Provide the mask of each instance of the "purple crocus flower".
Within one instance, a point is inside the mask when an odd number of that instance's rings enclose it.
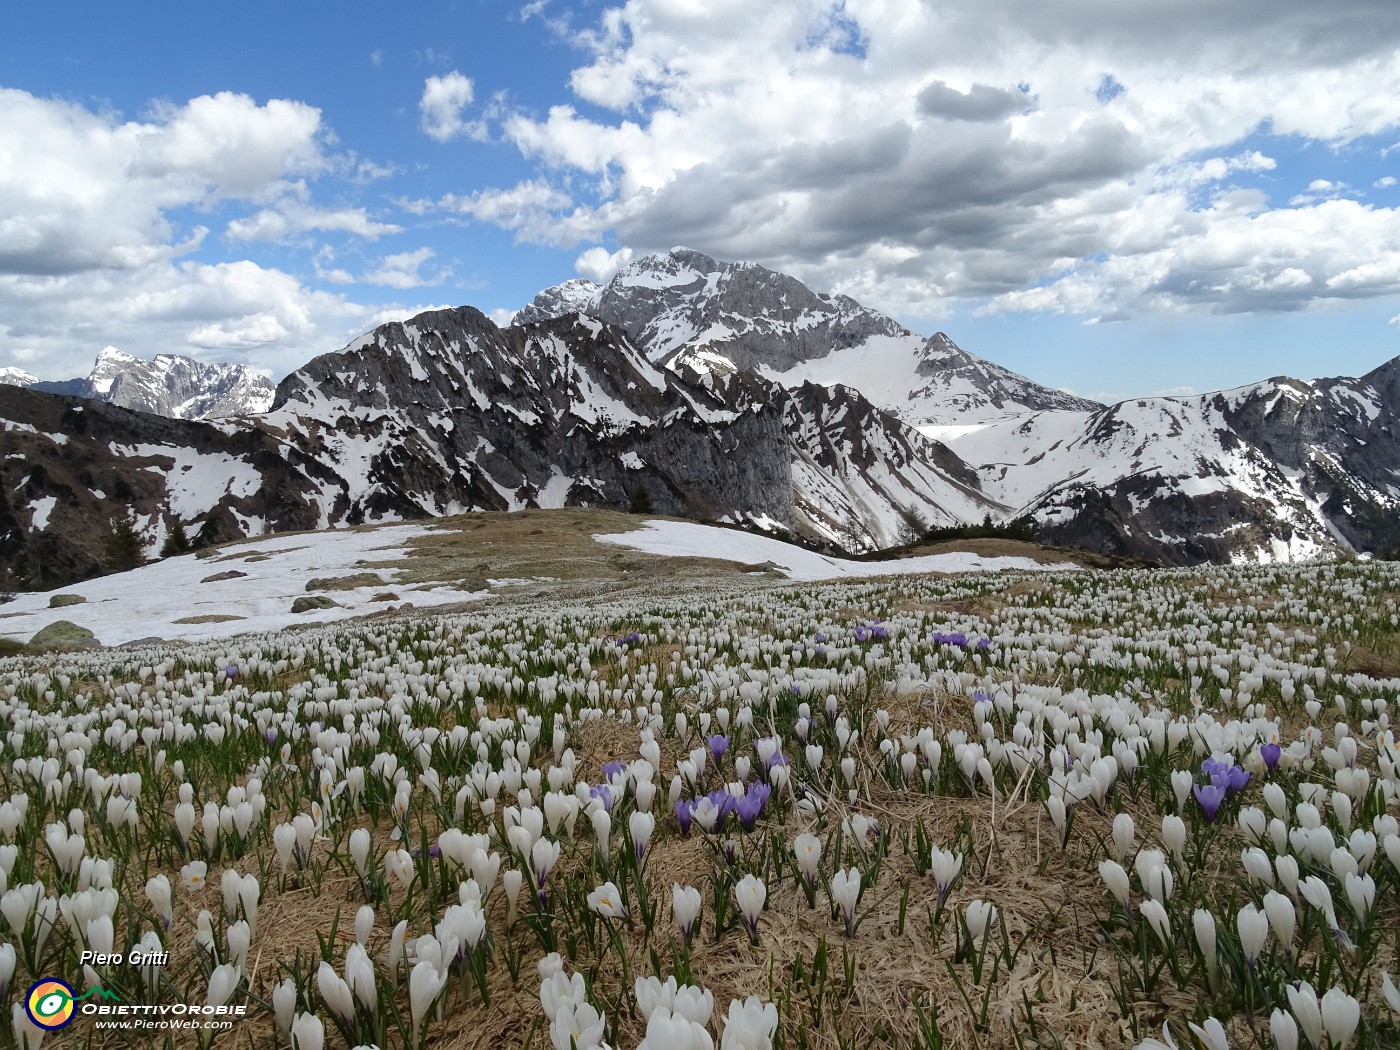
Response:
[[[622,773],[626,768],[626,762],[619,760],[615,761],[602,763],[602,770],[604,777],[610,780],[614,777]]]
[[[746,831],[752,831],[755,820],[761,813],[771,796],[771,789],[767,784],[755,783],[750,785],[744,796],[735,800],[735,807],[742,825]]]
[[[230,664],[225,669],[226,678],[231,679],[237,676],[239,672],[239,667],[235,664]]]
[[[265,730],[265,740],[269,746],[275,746],[278,738],[278,730],[274,727],[270,727]]]
[[[885,640],[888,636],[887,628],[877,620],[870,628],[871,636],[876,640]]]
[[[693,819],[693,800],[679,799],[674,806],[674,812],[683,835],[689,835]]]
[[[815,641],[820,644],[827,641],[827,635],[823,632],[817,632],[815,636]]]
[[[936,631],[932,633],[931,638],[934,644],[955,646],[961,648],[965,648],[968,643],[968,638],[964,633],[958,632],[945,633],[945,632]]]
[[[713,759],[717,763],[727,751],[730,745],[730,738],[726,735],[712,735],[707,738],[707,742]]]
[[[1201,771],[1214,785],[1223,786],[1228,774],[1229,767],[1223,762],[1213,758],[1206,758],[1201,765]]]
[[[1207,785],[1195,785],[1193,789],[1196,798],[1209,822],[1213,823],[1216,816],[1226,796],[1226,789],[1222,786],[1214,784]]]
[[[984,638],[977,641],[977,648],[984,651],[990,648],[990,639]]]
[[[978,691],[973,694],[974,705],[992,702],[992,696],[986,693]]]
[[[601,800],[605,809],[610,813],[613,802],[613,798],[611,788],[605,784],[598,784],[590,788],[590,796]]]
[[[1251,774],[1240,765],[1236,764],[1228,768],[1225,775],[1225,785],[1228,793],[1233,793],[1243,789],[1251,778]]]
[[[1272,742],[1261,745],[1260,753],[1268,771],[1271,772],[1277,768],[1281,757],[1281,745]]]
[[[718,789],[708,794],[709,800],[715,805],[719,812],[719,816],[716,822],[716,828],[721,827],[729,813],[733,811],[736,799],[725,790]]]
[[[867,627],[863,625],[857,625],[854,631],[856,641],[863,643],[869,640],[871,636],[871,630]]]

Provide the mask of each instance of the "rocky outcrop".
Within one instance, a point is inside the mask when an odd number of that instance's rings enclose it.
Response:
[[[28,385],[39,391],[102,400],[125,408],[178,419],[209,419],[263,412],[271,405],[274,387],[269,379],[240,364],[207,363],[176,355],[159,355],[150,360],[143,360],[110,346],[101,351],[88,378],[51,382],[36,381]]]
[[[326,524],[308,498],[329,476],[316,460],[279,443],[270,433],[255,427],[168,419],[96,401],[53,395],[11,386],[0,386],[0,433],[4,449],[0,471],[0,560],[29,585],[51,587],[101,574],[106,568],[103,547],[113,516],[131,510],[149,556],[155,556],[176,520],[184,524],[190,538],[201,544],[220,542],[266,531],[317,528]]]
[[[634,490],[644,489],[656,512],[701,517],[792,519],[791,483],[781,408],[760,398],[734,403],[654,366],[615,329],[577,315],[502,330],[473,308],[434,312],[379,328],[340,353],[318,358],[284,380],[265,422],[336,469],[343,483],[325,499],[330,520],[357,521],[482,509],[592,505],[626,506]]]

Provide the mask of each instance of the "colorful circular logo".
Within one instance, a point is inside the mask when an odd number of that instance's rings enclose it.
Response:
[[[25,1008],[31,1022],[42,1029],[53,1031],[63,1028],[73,1020],[75,1013],[75,994],[71,986],[61,980],[53,978],[44,978],[32,985],[25,1000]]]

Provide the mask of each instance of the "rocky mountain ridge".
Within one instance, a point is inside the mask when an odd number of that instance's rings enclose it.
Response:
[[[0,518],[0,554],[32,571],[36,559],[66,579],[95,572],[106,520],[101,506],[133,506],[151,554],[178,520],[199,543],[289,528],[318,528],[464,512],[581,505],[626,506],[639,498],[659,513],[748,524],[860,551],[906,541],[927,523],[948,524],[1002,510],[978,492],[979,479],[942,446],[905,426],[852,390],[805,385],[794,392],[750,372],[718,376],[658,367],[618,329],[578,314],[500,329],[477,310],[465,306],[384,325],[339,351],[318,357],[284,379],[267,414],[213,422],[177,421],[12,387],[0,400],[0,423],[23,463],[0,466],[8,510]]]
[[[1094,410],[1098,403],[1041,385],[963,350],[942,332],[926,339],[846,296],[815,293],[793,277],[750,263],[723,263],[691,249],[677,248],[630,262],[602,286],[576,279],[544,291],[516,315],[515,321],[534,321],[572,311],[592,316],[623,329],[651,360],[698,371],[753,371],[792,389],[808,382],[857,388],[872,402],[912,426],[957,425],[971,413],[991,420],[1038,410]]]
[[[100,351],[87,378],[44,382],[17,369],[0,369],[0,381],[40,391],[103,401],[126,408],[175,419],[210,419],[264,412],[271,404],[275,385],[266,377],[240,364],[203,362],[177,355],[159,355],[147,361],[110,346]]]

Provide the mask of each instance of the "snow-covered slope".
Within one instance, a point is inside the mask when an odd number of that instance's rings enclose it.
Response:
[[[831,541],[845,550],[859,551],[891,547],[917,539],[931,526],[951,526],[981,520],[986,514],[1000,515],[1005,509],[981,493],[979,478],[945,446],[921,435],[848,388],[808,383],[790,392],[785,415],[793,456],[793,486],[799,532]]]
[[[770,565],[787,578],[802,581],[871,578],[895,574],[997,572],[1073,571],[1080,567],[1070,562],[1046,564],[1015,556],[983,556],[967,551],[907,558],[894,561],[858,561],[820,554],[768,537],[732,532],[701,524],[662,520],[647,520],[642,529],[616,534],[594,536],[599,541],[664,556],[715,558],[747,565]]]
[[[0,371],[0,384],[13,385],[23,387],[32,386],[40,381],[35,376],[21,369],[14,367],[2,367]]]
[[[1040,521],[1044,538],[1081,544],[1112,553],[1134,553],[1173,563],[1233,560],[1287,560],[1346,550],[1384,552],[1400,543],[1400,447],[1392,427],[1400,361],[1393,361],[1361,379],[1329,379],[1310,383],[1281,377],[1232,390],[1185,398],[1138,399],[1093,412],[1047,412],[995,423],[947,440],[979,472],[986,494]]]
[[[333,468],[338,480],[320,496],[327,521],[385,520],[476,509],[512,509],[586,504],[626,506],[633,493],[643,489],[659,513],[791,522],[792,496],[780,407],[758,397],[728,402],[707,389],[689,386],[639,353],[620,331],[580,315],[502,330],[473,308],[425,313],[405,323],[384,325],[336,354],[322,355],[279,385],[275,407],[262,422]]]
[[[848,297],[817,294],[792,277],[749,263],[721,263],[699,252],[678,247],[665,254],[646,256],[621,269],[605,287],[577,280],[543,291],[516,318],[526,322],[577,310],[623,328],[651,360],[701,371],[752,370],[791,388],[806,382],[851,387],[911,426],[944,425],[999,418],[1040,409],[1093,409],[1096,403],[1042,386],[962,350],[941,332],[926,339]]]
[[[272,402],[274,387],[270,380],[243,365],[202,362],[176,355],[160,355],[146,361],[109,345],[100,352],[87,379],[29,384],[41,391],[98,399],[127,408],[175,419],[206,419],[266,412]]]
[[[125,572],[66,586],[64,592],[84,597],[84,603],[49,609],[50,592],[22,594],[4,606],[6,617],[0,621],[0,637],[24,642],[53,621],[66,620],[88,629],[104,645],[120,645],[143,638],[202,640],[249,632],[271,631],[309,622],[330,622],[381,611],[402,600],[419,609],[485,598],[490,591],[468,592],[446,584],[406,584],[401,578],[411,565],[407,542],[428,533],[423,525],[397,525],[375,530],[340,530],[267,538],[230,548],[207,560],[192,554],[173,557]],[[327,595],[336,605],[293,614],[292,602],[307,595],[314,581],[363,575],[364,560],[373,561],[381,583],[334,587]]]

